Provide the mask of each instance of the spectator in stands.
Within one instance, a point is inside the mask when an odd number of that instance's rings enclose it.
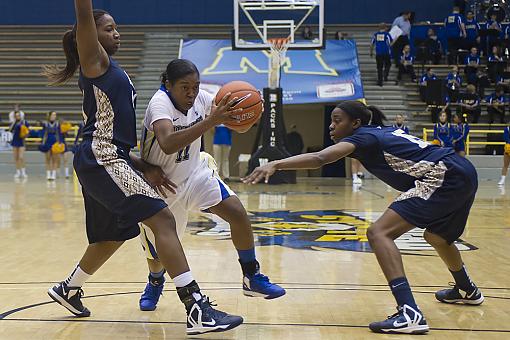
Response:
[[[434,125],[434,142],[442,147],[453,147],[452,143],[451,128],[450,124],[448,120],[448,116],[446,112],[442,111],[439,116],[439,122]]]
[[[466,75],[468,85],[469,84],[475,84],[476,82],[476,76],[477,70],[480,65],[480,58],[478,54],[478,50],[476,47],[472,47],[470,51],[470,53],[465,59],[465,65],[464,71]]]
[[[448,95],[452,103],[453,102],[457,102],[460,89],[460,88],[462,84],[462,79],[458,72],[458,68],[457,66],[453,66],[451,71],[447,76],[446,80],[446,84]]]
[[[373,51],[375,45],[376,59],[378,80],[377,83],[379,86],[383,86],[383,75],[384,77],[384,81],[388,81],[388,77],[391,66],[391,47],[393,40],[390,35],[387,31],[387,27],[385,23],[380,23],[378,32],[374,33],[371,44],[370,49],[370,56],[373,57]]]
[[[456,153],[463,157],[466,155],[465,148],[466,143],[469,132],[469,125],[464,120],[462,115],[454,112],[452,119],[453,121],[451,125],[451,132],[452,144]]]
[[[218,174],[222,177],[224,181],[229,181],[229,161],[230,153],[232,142],[232,133],[230,129],[222,124],[215,127],[214,131],[213,148],[214,159],[216,160],[218,167]]]
[[[20,104],[16,103],[15,105],[14,103],[14,109],[9,114],[9,123],[11,124],[15,122],[16,121],[15,117],[16,113],[20,112],[20,117],[23,121],[25,118],[25,114],[20,108]]]
[[[462,46],[462,39],[466,37],[466,33],[464,24],[463,19],[459,12],[459,7],[454,6],[452,13],[446,18],[444,22],[447,40],[448,42],[448,65],[457,64],[457,55],[458,51]]]
[[[508,169],[510,162],[510,126],[506,126],[504,130],[504,139],[505,143],[504,150],[504,154],[503,167],[502,169],[500,181],[498,182],[498,186],[504,186]]]
[[[306,40],[313,40],[314,37],[313,34],[312,30],[310,26],[305,26],[303,31],[302,32],[302,38]]]
[[[467,0],[454,0],[452,5],[459,8],[459,14],[464,15],[467,4]]]
[[[338,40],[348,40],[349,38],[349,37],[348,33],[344,32],[337,31],[335,34],[335,39]]]
[[[432,123],[436,123],[441,112],[445,112],[447,114],[447,118],[448,122],[450,120],[451,112],[450,106],[451,102],[449,96],[445,95],[443,102],[445,103],[442,105],[429,105],[428,108],[430,110],[431,114],[431,119]]]
[[[476,77],[476,83],[475,85],[479,94],[480,98],[484,98],[485,96],[485,88],[489,87],[490,85],[490,81],[487,75],[485,68],[481,67],[480,66],[477,70]]]
[[[304,146],[304,144],[303,139],[301,135],[297,130],[297,127],[294,123],[291,127],[291,132],[289,132],[286,136],[286,145],[287,150],[292,156],[301,154],[303,150]]]
[[[419,81],[419,88],[420,98],[423,102],[427,102],[427,96],[426,98],[428,82],[430,80],[436,80],[437,78],[430,67],[426,69],[426,73],[422,75]]]
[[[480,41],[479,33],[480,29],[480,26],[475,18],[473,11],[468,11],[465,23],[466,38],[465,41],[465,48],[469,50],[473,47],[479,47]]]
[[[490,124],[494,123],[494,116],[499,116],[499,121],[502,125],[504,122],[505,108],[508,104],[504,92],[504,87],[500,85],[497,85],[494,93],[489,96],[486,101],[488,102],[489,106],[488,105],[487,110],[489,117],[489,122]]]
[[[428,28],[427,38],[424,42],[425,50],[425,61],[434,64],[439,64],[442,56],[442,47],[441,43],[438,39],[437,35],[434,29]]]
[[[409,130],[408,126],[405,125],[405,116],[401,114],[397,114],[395,117],[395,122],[393,125],[394,128],[403,130],[406,134],[409,134]]]
[[[503,74],[505,63],[503,58],[500,53],[500,48],[497,46],[493,46],[491,53],[488,58],[488,72],[489,78],[492,82],[497,83],[499,79],[503,76]]]
[[[406,45],[402,51],[399,64],[398,67],[399,68],[397,78],[396,85],[398,85],[404,74],[409,74],[410,77],[413,82],[416,82],[416,77],[413,64],[414,60],[414,56],[412,56],[411,52],[410,45]]]
[[[56,180],[56,170],[59,166],[60,162],[60,154],[65,150],[60,150],[60,144],[62,140],[62,134],[60,129],[60,125],[57,119],[57,113],[53,111],[49,112],[47,117],[47,121],[43,122],[42,139],[42,143],[39,147],[39,150],[45,154],[46,167],[47,171],[47,180]]]
[[[463,94],[459,102],[457,113],[460,115],[467,115],[467,117],[472,117],[471,119],[472,123],[478,123],[481,112],[480,98],[476,92],[476,87],[471,84],[466,87],[467,93]]]
[[[28,128],[29,126],[27,122],[23,119],[19,110],[17,110],[14,115],[14,121],[10,126],[9,130],[13,135],[11,143],[16,168],[16,172],[14,176],[16,180],[21,177],[26,178],[27,176],[25,166],[24,155],[25,149],[24,140],[28,135],[29,131]]]
[[[502,32],[502,28],[501,24],[497,21],[497,14],[492,14],[491,19],[487,20],[486,24],[487,36],[487,52],[491,51],[494,45],[495,46],[499,46],[500,42],[500,36]]]
[[[398,36],[393,45],[393,49],[392,53],[396,67],[398,67],[400,61],[400,57],[404,46],[409,45],[410,41],[409,40],[411,29],[411,24],[410,20],[411,16],[411,11],[405,11],[398,17],[394,20],[392,24],[392,28],[396,26],[399,28],[402,34]]]

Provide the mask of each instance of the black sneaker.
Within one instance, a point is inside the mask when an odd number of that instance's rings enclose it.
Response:
[[[65,282],[61,282],[48,290],[48,295],[55,301],[70,311],[70,312],[79,317],[86,317],[90,316],[90,311],[82,305],[81,298],[83,295],[83,290],[79,287],[68,287]]]
[[[410,334],[423,334],[429,332],[429,327],[421,311],[405,304],[402,306],[397,307],[397,313],[390,316],[385,320],[378,322],[374,322],[369,325],[369,329],[376,333],[387,333]]]
[[[231,315],[213,308],[214,305],[210,302],[208,297],[203,295],[201,300],[194,302],[191,306],[187,307],[187,327],[186,331],[188,335],[195,335],[210,332],[223,332],[235,328],[243,323],[243,318],[239,316]]]
[[[452,288],[448,289],[440,290],[435,293],[435,296],[438,301],[446,303],[462,303],[472,305],[479,305],[483,303],[484,297],[480,290],[475,286],[473,292],[469,293],[462,290],[455,284],[451,283]]]

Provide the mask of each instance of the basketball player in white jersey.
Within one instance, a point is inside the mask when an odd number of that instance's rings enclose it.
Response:
[[[259,265],[256,259],[253,234],[247,212],[238,198],[220,178],[209,160],[200,158],[201,138],[206,131],[229,120],[234,111],[226,114],[216,114],[212,96],[199,88],[200,81],[199,72],[194,64],[188,60],[176,59],[168,64],[161,87],[153,96],[146,111],[141,147],[142,158],[148,163],[160,166],[166,174],[177,186],[176,193],[162,193],[166,196],[166,201],[176,220],[177,232],[180,238],[188,224],[188,211],[205,211],[218,215],[230,224],[233,243],[238,253],[243,275],[243,294],[250,296],[259,296],[268,299],[276,298],[285,294],[285,290],[279,286],[270,282],[268,277],[259,272]],[[140,310],[154,310],[163,289],[164,280],[164,268],[158,260],[154,245],[154,236],[149,228],[142,226],[141,239],[147,255],[150,272],[148,282],[140,300]],[[234,102],[235,98],[228,103]]]

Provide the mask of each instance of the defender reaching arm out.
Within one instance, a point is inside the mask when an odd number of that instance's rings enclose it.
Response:
[[[278,170],[316,169],[350,155],[356,148],[353,144],[346,142],[340,142],[321,151],[313,153],[309,153],[295,156],[280,160],[273,161],[263,166],[258,167],[248,176],[242,179],[244,183],[255,184],[264,179],[267,184],[270,176]]]

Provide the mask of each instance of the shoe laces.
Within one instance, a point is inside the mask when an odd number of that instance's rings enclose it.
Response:
[[[149,298],[156,298],[160,295],[162,295],[162,290],[160,293],[159,288],[159,286],[156,286],[152,284],[149,282],[147,285],[148,288],[144,291],[144,293],[142,297]]]
[[[269,277],[264,275],[260,273],[257,273],[252,276],[253,280],[254,279],[258,282],[262,284],[266,285],[270,284]]]
[[[393,314],[388,316],[388,319],[391,319],[401,314],[403,310],[403,307],[399,306],[396,307],[397,311],[397,312]]]

